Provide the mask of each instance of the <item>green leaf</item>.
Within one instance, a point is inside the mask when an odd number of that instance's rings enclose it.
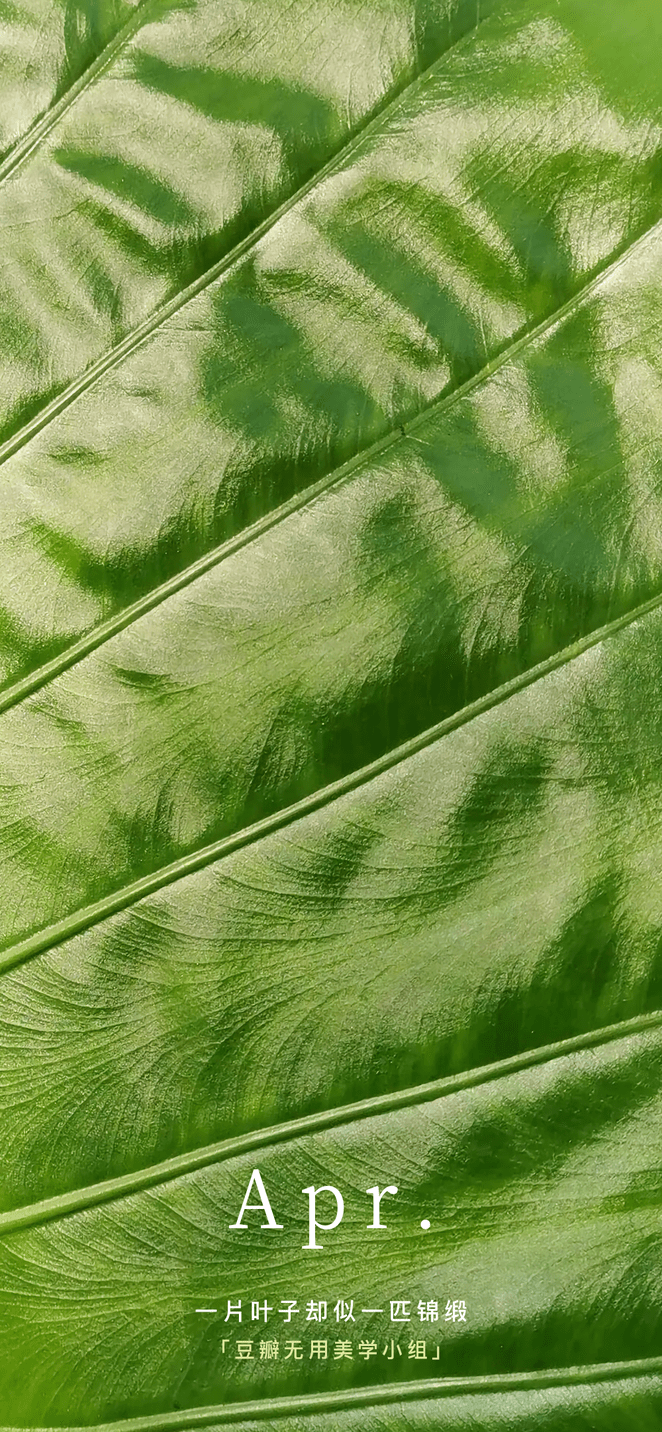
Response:
[[[2,6],[0,220],[3,239],[0,549],[0,1417],[7,1428],[112,1427],[113,1432],[176,1432],[187,1427],[339,1432],[651,1432],[662,1427],[661,1135],[662,997],[662,355],[662,11],[650,0],[291,0],[166,0],[40,7]],[[340,1189],[345,1217],[310,1248],[307,1187]],[[258,1167],[279,1228],[233,1225]],[[370,1228],[372,1186],[384,1187],[383,1228]],[[327,1301],[327,1322],[306,1320],[307,1303]],[[268,1326],[249,1317],[253,1299],[271,1305]],[[319,1193],[319,1223],[333,1221],[330,1193]],[[334,1305],[353,1301],[355,1324],[336,1320]]]

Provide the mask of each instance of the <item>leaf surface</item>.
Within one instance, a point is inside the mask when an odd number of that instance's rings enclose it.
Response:
[[[659,1235],[662,1018],[661,776],[662,590],[662,109],[658,81],[662,18],[650,1],[532,0],[315,1],[144,0],[130,8],[7,10],[0,62],[2,300],[0,598],[0,1415],[7,1428],[103,1426],[128,1432],[183,1428],[386,1429],[644,1430],[662,1426]],[[307,1250],[306,1187],[341,1188],[345,1220]],[[258,1165],[282,1229],[230,1229]],[[264,1355],[247,1308],[267,1298],[280,1356]],[[370,1186],[398,1185],[382,1230],[368,1231]],[[353,1354],[338,1355],[337,1300],[354,1300]],[[326,1327],[304,1318],[309,1299],[329,1302]],[[287,1298],[299,1301],[295,1331],[275,1311]],[[401,1326],[388,1314],[394,1299],[411,1310]],[[438,1303],[436,1326],[414,1310]],[[443,1313],[462,1299],[467,1321]],[[242,1326],[225,1314],[241,1298]]]

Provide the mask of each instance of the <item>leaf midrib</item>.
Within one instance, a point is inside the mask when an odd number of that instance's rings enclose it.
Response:
[[[509,1077],[527,1070],[660,1028],[662,1024],[662,1010],[657,1010],[545,1045],[540,1046],[483,1066],[479,1066],[420,1085],[412,1086],[250,1131],[204,1146],[200,1146],[162,1161],[98,1183],[69,1190],[51,1198],[0,1212],[0,1237],[23,1228],[42,1225],[173,1181],[202,1169],[256,1151],[354,1123],[432,1102]]]
[[[662,1357],[628,1361],[544,1369],[539,1371],[430,1379],[412,1379],[403,1383],[380,1384],[334,1392],[281,1397],[195,1408],[170,1413],[150,1415],[93,1425],[94,1432],[182,1432],[188,1428],[244,1423],[251,1420],[349,1410],[354,1407],[387,1405],[396,1402],[422,1400],[441,1397],[542,1390],[649,1378],[662,1372]],[[62,1428],[59,1432],[86,1432],[80,1425],[76,1428]],[[46,1432],[46,1428],[26,1428],[22,1432]],[[17,1428],[0,1428],[0,1432],[18,1432]]]

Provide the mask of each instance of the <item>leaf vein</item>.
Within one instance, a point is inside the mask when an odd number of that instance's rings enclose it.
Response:
[[[386,1405],[398,1402],[439,1397],[540,1390],[588,1385],[637,1378],[651,1378],[662,1373],[662,1357],[628,1361],[546,1369],[530,1372],[449,1378],[412,1380],[404,1383],[382,1384],[334,1392],[275,1398],[195,1408],[171,1413],[151,1415],[94,1425],[93,1432],[176,1432],[191,1427],[238,1423],[258,1419],[349,1410],[354,1407]],[[80,1432],[80,1428],[62,1428],[60,1432]],[[46,1429],[32,1428],[24,1432],[46,1432]],[[16,1429],[0,1428],[0,1432],[16,1432]]]
[[[147,13],[155,4],[157,0],[138,0],[134,12],[87,68],[69,88],[13,146],[0,165],[0,184],[6,181],[37,148],[48,135],[63,115],[67,113],[74,103],[108,67],[127,42],[140,27]]]
[[[662,1009],[517,1054],[505,1059],[426,1083],[324,1110],[196,1148],[161,1162],[120,1176],[0,1213],[0,1237],[18,1229],[44,1224],[167,1183],[203,1168],[252,1152],[356,1122],[435,1101],[564,1058],[657,1029],[662,1026]]]
[[[574,314],[586,299],[656,233],[662,234],[662,220],[658,220],[597,274],[562,306],[532,328],[527,328],[477,372],[456,388],[432,399],[411,420],[401,418],[380,438],[264,516],[207,553],[190,565],[105,621],[92,628],[58,655],[0,693],[0,713],[20,703],[172,596],[297,512],[302,510],[327,492],[348,482],[367,464],[401,442],[415,435],[432,413],[450,409],[460,403],[466,395],[486,381],[520,353]],[[31,429],[25,442],[46,424],[40,420],[66,398],[67,390],[25,428],[0,447],[0,466],[24,443],[18,440]],[[624,614],[618,621],[634,619],[648,607],[647,603]],[[119,345],[103,358],[108,360],[124,346]]]
[[[20,429],[0,445],[0,465],[25,446],[35,436],[93,386],[106,372],[119,365],[145,342],[167,321],[237,263],[285,216],[323,180],[345,164],[369,132],[378,128],[393,111],[425,82],[431,71],[455,49],[474,34],[477,27],[475,21],[469,29],[461,34],[407,84],[390,95],[389,99],[367,117],[353,132],[348,140],[302,185],[291,194],[226,254],[183,289],[157,308],[144,322],[128,333],[124,339],[103,354]],[[148,6],[154,0],[142,0]]]
[[[375,760],[262,819],[111,892],[98,901],[74,911],[63,919],[0,951],[0,974],[34,957],[135,904],[147,896],[288,826],[367,784],[532,685],[662,606],[662,592],[557,652]]]

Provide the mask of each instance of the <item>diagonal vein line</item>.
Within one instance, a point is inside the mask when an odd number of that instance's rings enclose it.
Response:
[[[245,1423],[247,1419],[259,1420],[298,1415],[331,1413],[358,1408],[440,1398],[538,1391],[588,1386],[637,1379],[653,1379],[662,1374],[662,1357],[548,1369],[531,1372],[417,1380],[349,1389],[338,1392],[286,1396],[151,1415],[94,1425],[88,1432],[181,1432],[188,1428]],[[87,1432],[80,1427],[64,1428],[60,1432]],[[48,1432],[33,1427],[25,1432]],[[3,1428],[0,1432],[16,1432],[16,1429]]]
[[[124,1419],[108,1423],[62,1428],[59,1432],[181,1432],[188,1428],[245,1423],[246,1419],[259,1420],[298,1415],[332,1413],[359,1407],[379,1406],[427,1399],[549,1390],[556,1388],[584,1387],[628,1380],[651,1381],[662,1373],[662,1357],[645,1359],[545,1369],[529,1372],[429,1379],[414,1379],[400,1383],[380,1384],[334,1392],[295,1395],[203,1407]],[[23,1432],[53,1432],[53,1429],[32,1427]],[[0,1432],[19,1432],[16,1428],[4,1427]]]
[[[533,684],[580,657],[584,653],[662,606],[662,592],[585,636],[365,766],[314,792],[303,799],[110,893],[98,901],[75,911],[61,920],[0,951],[0,974],[120,912],[153,893],[286,827],[360,788]]]
[[[119,343],[102,355],[24,426],[0,445],[0,464],[22,448],[39,432],[71,405],[108,371],[119,365],[167,321],[237,263],[288,213],[319,184],[345,164],[373,130],[377,128],[424,84],[435,67],[443,62],[451,51],[473,36],[480,21],[475,22],[447,46],[431,63],[404,86],[396,90],[356,128],[347,142],[319,169],[226,254],[190,284],[156,309],[147,320],[133,330]]]
[[[12,148],[0,165],[0,184],[10,177],[30,155],[34,152],[76,100],[108,67],[127,42],[142,25],[147,15],[161,0],[138,0],[134,12],[85,71]]]
[[[524,332],[461,385],[431,400],[411,419],[400,420],[380,438],[270,512],[131,604],[90,630],[51,660],[0,692],[0,713],[14,706],[70,668],[173,595],[326,493],[350,480],[367,465],[393,447],[412,437],[436,414],[451,410],[479,385],[487,381],[522,352],[550,334],[569,317],[573,316],[614,273],[655,236],[662,233],[662,220],[659,220],[552,314]],[[0,444],[0,464],[5,460],[4,449]]]
[[[371,1118],[378,1117],[442,1099],[554,1061],[653,1031],[662,1027],[662,1009],[520,1053],[493,1063],[423,1084],[339,1106],[239,1135],[177,1155],[159,1163],[120,1176],[0,1213],[0,1237],[17,1230],[46,1223],[162,1185],[210,1166],[260,1150]]]
[[[0,714],[18,704],[62,673],[72,667],[171,597],[293,515],[314,502],[317,497],[350,480],[357,468],[402,439],[398,430],[384,438],[288,500],[204,555],[198,560],[111,617],[95,626],[56,656],[17,682],[0,690]]]
[[[584,1049],[661,1026],[662,1013],[656,1012],[440,1081],[325,1112],[237,1138],[127,1176],[0,1215],[0,1232],[41,1222],[127,1194],[255,1148],[434,1099]],[[548,1370],[533,1373],[438,1379],[203,1408],[97,1425],[96,1432],[173,1432],[177,1429],[273,1417],[444,1396],[584,1385],[662,1373],[662,1357],[644,1360]],[[295,820],[361,785],[570,660],[661,604],[662,594],[593,633],[376,762],[291,808],[120,892],[0,955],[0,971],[129,905],[149,892]],[[400,440],[400,424],[376,443],[253,526],[107,622],[37,672],[0,695],[0,711],[14,704],[156,605],[330,487],[349,479],[359,466]],[[300,199],[350,156],[368,129],[385,117],[383,108],[327,164],[231,252],[101,359],[0,449],[0,463],[17,451],[106,372],[124,359],[170,317],[242,257]],[[75,100],[105,69],[140,25],[154,0],[141,0],[136,11],[85,73],[12,150],[0,167],[0,184],[33,152]],[[526,346],[572,313],[593,289],[661,226],[657,223],[561,308],[521,337],[454,392],[433,400],[408,426],[412,433],[433,407],[450,406]],[[388,102],[389,110],[427,77],[428,69]]]

